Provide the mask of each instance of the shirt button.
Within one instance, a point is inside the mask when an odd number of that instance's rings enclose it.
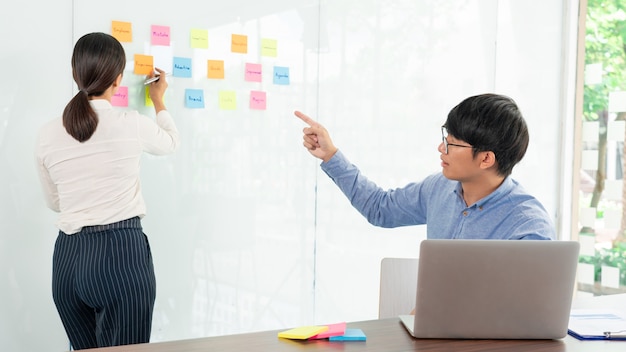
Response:
[[[465,210],[463,213],[463,216],[467,216],[468,214],[467,210],[466,212]]]
[[[483,211],[481,210],[483,210],[483,206],[479,206],[479,210]]]

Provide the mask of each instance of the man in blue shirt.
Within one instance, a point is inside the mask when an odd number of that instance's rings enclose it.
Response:
[[[310,126],[303,129],[303,144],[312,155],[322,160],[321,169],[334,181],[356,209],[373,225],[390,228],[411,225],[426,224],[428,239],[556,239],[554,226],[546,210],[537,199],[527,193],[510,175],[514,166],[524,157],[529,141],[527,125],[515,102],[509,97],[493,94],[484,94],[467,98],[451,110],[445,123],[442,127],[442,142],[438,148],[441,155],[442,172],[427,176],[423,181],[409,184],[404,187],[391,190],[384,190],[368,179],[335,147],[326,128],[298,110],[294,114]]]

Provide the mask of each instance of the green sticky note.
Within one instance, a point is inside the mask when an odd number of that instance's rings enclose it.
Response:
[[[219,94],[219,106],[220,110],[236,110],[237,105],[236,102],[236,92],[234,91],[220,91]]]
[[[272,57],[277,57],[277,40],[264,38],[261,41],[261,56]]]

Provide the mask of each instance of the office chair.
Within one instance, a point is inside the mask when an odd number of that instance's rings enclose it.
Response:
[[[417,289],[418,258],[382,258],[381,263],[379,301],[379,319],[395,317],[402,314],[409,314],[414,308]]]

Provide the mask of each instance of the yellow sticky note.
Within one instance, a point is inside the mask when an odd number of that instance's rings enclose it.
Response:
[[[225,74],[224,73],[224,61],[222,60],[208,60],[207,62],[208,66],[207,71],[207,77],[213,79],[224,79]]]
[[[236,92],[234,91],[220,91],[219,94],[219,106],[220,110],[236,110]]]
[[[145,106],[148,107],[153,107],[154,105],[154,104],[150,97],[149,90],[149,86],[146,86],[145,89]]]
[[[207,49],[209,47],[208,42],[208,30],[198,29],[191,29],[190,34],[190,42],[191,48],[203,49]]]
[[[140,75],[148,75],[153,72],[154,68],[153,60],[153,56],[147,55],[135,54],[134,57],[135,64],[134,67],[134,73]]]
[[[302,326],[304,327],[299,327],[284,331],[278,333],[278,337],[282,338],[295,339],[307,339],[311,337],[321,333],[328,330],[328,326]]]
[[[132,25],[130,22],[112,21],[111,31],[111,35],[121,42],[132,42]]]
[[[248,49],[247,36],[244,35],[232,34],[231,41],[231,51],[234,53],[247,53]]]
[[[154,104],[150,97],[150,88],[149,86],[145,86],[144,93],[145,91],[145,106],[148,107],[154,107]],[[166,97],[164,95],[163,99],[165,103],[166,101]]]
[[[271,57],[276,57],[277,55],[277,40],[263,38],[261,42],[261,54],[262,56]]]

